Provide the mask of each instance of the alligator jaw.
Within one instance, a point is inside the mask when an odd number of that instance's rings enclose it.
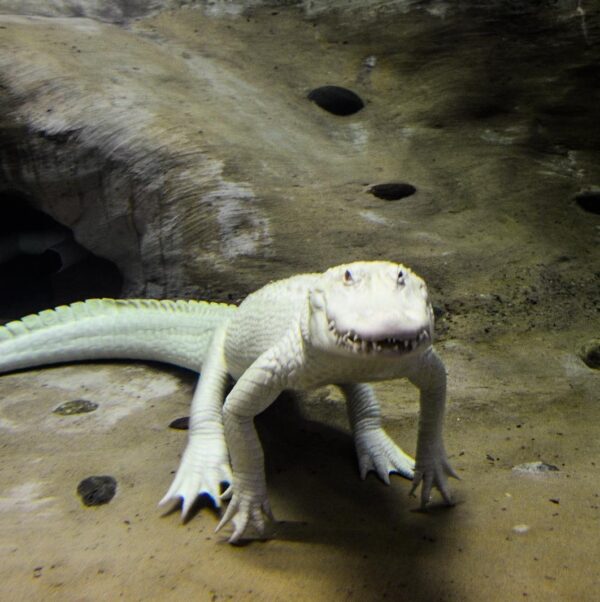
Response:
[[[329,330],[335,337],[337,345],[351,352],[365,354],[387,354],[400,355],[412,352],[421,347],[429,346],[431,343],[431,336],[428,328],[424,327],[417,332],[406,336],[399,335],[378,339],[368,339],[360,337],[356,332],[352,331],[341,333],[336,329],[335,322],[331,320],[328,326]]]

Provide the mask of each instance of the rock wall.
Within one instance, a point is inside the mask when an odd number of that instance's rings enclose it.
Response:
[[[484,222],[498,224],[514,211],[522,211],[517,193],[507,190],[517,179],[505,176],[506,165],[515,160],[523,189],[540,189],[532,195],[573,195],[585,187],[596,186],[597,116],[599,9],[586,2],[460,2],[368,2],[356,19],[357,3],[243,3],[12,2],[0,0],[0,161],[0,190],[22,192],[41,210],[72,229],[79,244],[118,265],[124,276],[124,296],[191,296],[234,300],[271,278],[356,258],[397,257],[431,274],[444,286],[459,286],[446,276],[447,257],[459,253],[465,262],[477,262],[482,250],[463,236],[465,228],[476,232]],[[351,116],[330,115],[308,99],[312,89],[333,83],[359,93],[363,108]],[[368,194],[372,186],[398,181],[417,189],[410,201],[392,204]],[[482,247],[490,264],[500,261],[505,243],[494,237]],[[532,177],[543,162],[557,182]],[[499,189],[511,208],[487,202]],[[538,225],[522,223],[517,227],[534,231]],[[510,240],[521,240],[503,224]]]
[[[6,14],[51,17],[69,17],[86,18],[115,23],[123,22],[129,19],[150,15],[159,11],[177,8],[189,3],[179,0],[50,0],[46,1],[34,0],[0,0],[0,14]]]
[[[246,185],[228,181],[223,175],[223,163],[207,153],[200,129],[189,129],[189,118],[178,109],[184,102],[179,97],[170,106],[165,98],[175,87],[186,88],[185,69],[175,59],[116,27],[85,19],[50,19],[7,16],[1,19],[15,46],[24,51],[2,62],[2,73],[11,93],[5,96],[2,152],[2,187],[25,192],[41,209],[74,231],[78,241],[91,251],[115,262],[123,271],[126,295],[164,296],[190,294],[190,285],[184,285],[190,262],[202,264],[202,272],[221,269],[224,263],[240,254],[260,253],[269,240],[267,224],[254,207],[254,195]],[[183,250],[188,244],[191,257]]]

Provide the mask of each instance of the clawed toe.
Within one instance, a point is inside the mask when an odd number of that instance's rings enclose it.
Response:
[[[413,479],[415,461],[391,440],[381,428],[357,433],[355,438],[359,464],[359,472],[363,481],[369,471],[375,471],[379,478],[386,484],[390,483],[389,475],[395,473],[409,479]]]
[[[230,522],[233,527],[233,532],[227,541],[232,544],[239,543],[242,538],[250,532],[254,532],[261,538],[265,538],[267,531],[267,522],[271,522],[275,521],[270,505],[267,499],[238,499],[234,494],[221,520],[214,531],[218,532]]]
[[[229,484],[231,480],[229,467],[206,467],[201,470],[194,470],[184,467],[180,467],[172,484],[166,494],[159,502],[159,506],[164,506],[170,503],[181,502],[181,518],[183,522],[187,519],[199,496],[203,495],[209,498],[217,509],[221,507],[221,483]]]
[[[459,479],[459,477],[450,465],[444,453],[437,460],[430,464],[425,465],[421,463],[421,469],[415,470],[415,474],[410,494],[414,496],[417,488],[421,484],[420,506],[424,510],[430,501],[433,488],[436,488],[440,493],[444,502],[448,506],[453,506],[454,504],[447,481],[447,477],[453,477]]]

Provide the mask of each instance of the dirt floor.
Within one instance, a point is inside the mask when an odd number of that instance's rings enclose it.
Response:
[[[4,600],[332,600],[567,600],[593,600],[600,583],[597,568],[600,523],[598,378],[570,354],[541,353],[527,362],[526,352],[446,343],[440,347],[450,373],[450,402],[446,430],[447,448],[462,481],[451,482],[456,504],[452,509],[437,504],[427,513],[416,512],[417,500],[408,496],[410,483],[398,476],[389,488],[372,476],[360,482],[340,397],[327,389],[304,399],[283,398],[260,421],[267,460],[269,489],[276,518],[275,539],[232,548],[222,534],[213,534],[218,519],[211,507],[203,507],[183,526],[177,512],[162,514],[155,505],[167,489],[185,442],[185,432],[167,428],[172,419],[186,415],[194,379],[190,373],[138,364],[95,364],[61,367],[5,376],[0,381],[2,440],[2,492],[0,507],[3,564],[1,592]],[[378,385],[390,434],[409,450],[414,450],[416,421],[415,391],[408,385]],[[118,482],[117,496],[107,505],[87,509],[76,494],[77,483],[91,475],[112,475]],[[58,416],[52,411],[65,401],[84,399],[100,404],[97,411],[77,416]],[[513,467],[540,460],[559,469],[537,475],[517,473]]]
[[[449,400],[445,436],[451,462],[462,478],[451,483],[457,505],[419,512],[408,481],[397,477],[388,488],[372,476],[360,482],[341,398],[334,389],[281,399],[260,420],[273,510],[278,520],[272,540],[233,547],[215,532],[217,512],[204,506],[183,526],[176,512],[164,514],[155,506],[168,487],[185,443],[185,433],[167,427],[173,419],[187,415],[195,375],[169,367],[127,363],[84,364],[23,372],[0,377],[0,551],[0,599],[5,600],[289,600],[432,601],[596,600],[600,585],[600,373],[581,360],[580,349],[600,336],[600,217],[575,203],[578,192],[600,188],[598,105],[585,86],[599,74],[594,62],[598,46],[584,44],[576,21],[565,18],[556,25],[556,43],[540,47],[549,30],[519,31],[522,22],[503,29],[491,22],[489,36],[441,25],[430,15],[407,16],[394,25],[350,26],[340,36],[334,22],[300,20],[296,11],[258,11],[247,19],[209,20],[189,11],[175,11],[131,25],[128,32],[160,47],[162,52],[187,53],[193,73],[195,52],[252,79],[255,87],[278,99],[272,137],[285,110],[318,83],[352,84],[367,100],[367,112],[343,122],[308,104],[299,111],[316,116],[302,148],[283,145],[279,158],[268,130],[254,162],[235,162],[235,154],[253,145],[240,115],[228,125],[226,142],[214,149],[242,180],[251,182],[270,220],[271,250],[263,259],[239,258],[240,285],[225,281],[211,296],[236,299],[271,278],[360,258],[401,259],[426,278],[435,300],[439,351],[449,371]],[[377,384],[389,432],[408,452],[415,449],[417,412],[416,391],[406,383]],[[112,502],[94,509],[83,506],[75,489],[89,475],[112,475],[119,483]],[[365,192],[370,184],[401,179],[417,186],[417,194],[399,202],[382,201]],[[68,417],[52,413],[58,405],[78,398],[98,403],[97,411]],[[557,468],[534,475],[514,468],[538,461]],[[226,128],[216,120],[205,125],[205,134],[215,140]],[[372,72],[360,67],[371,54],[379,60]],[[425,42],[430,28],[438,28],[437,46]],[[303,125],[286,125],[293,140]],[[573,37],[559,38],[570,27]]]

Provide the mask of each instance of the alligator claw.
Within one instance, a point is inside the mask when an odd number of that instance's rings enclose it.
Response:
[[[383,429],[377,428],[356,434],[355,442],[359,465],[360,478],[365,479],[369,471],[374,471],[383,482],[390,485],[389,473],[397,473],[409,479],[413,479],[415,462],[413,458],[408,455],[390,439]]]
[[[169,503],[181,500],[182,504],[181,520],[185,520],[198,496],[204,494],[209,496],[218,509],[221,504],[221,483],[232,483],[232,477],[231,469],[227,459],[218,460],[213,458],[205,463],[199,462],[192,462],[187,459],[192,455],[185,453],[175,477],[167,493],[159,502],[159,506],[163,506]],[[202,454],[194,454],[196,459]]]
[[[250,494],[245,494],[238,495],[234,493],[225,513],[215,531],[216,532],[220,531],[224,526],[231,522],[233,526],[233,534],[229,537],[228,542],[233,544],[238,543],[249,530],[254,530],[263,539],[266,535],[267,525],[265,518],[271,521],[275,520],[268,500],[266,496]]]
[[[448,476],[458,479],[460,478],[450,465],[444,453],[440,453],[433,459],[422,463],[418,458],[412,486],[409,494],[414,496],[417,488],[421,485],[420,505],[421,509],[425,509],[431,498],[432,489],[435,487],[440,493],[445,503],[450,506],[454,505],[447,481]]]

